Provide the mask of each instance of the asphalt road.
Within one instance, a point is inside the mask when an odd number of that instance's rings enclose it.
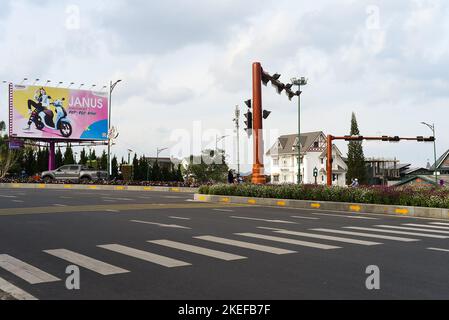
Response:
[[[53,299],[173,299],[187,300],[200,299],[272,299],[449,299],[449,222],[435,220],[297,209],[207,204],[192,202],[193,194],[148,192],[0,189],[0,287],[22,298]],[[80,268],[80,290],[66,289],[66,267],[77,264]],[[380,290],[367,290],[367,266],[378,266],[380,273]]]

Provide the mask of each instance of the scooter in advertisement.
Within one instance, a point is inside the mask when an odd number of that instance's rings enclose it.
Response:
[[[36,109],[31,112],[30,119],[35,125],[38,130],[42,130],[45,128],[52,130],[58,130],[64,138],[69,138],[72,134],[72,126],[70,121],[67,117],[67,113],[63,106],[63,102],[65,101],[65,98],[56,100],[50,104],[55,107],[56,114],[56,118],[54,122],[54,114],[52,110],[47,109],[42,111],[38,113]]]

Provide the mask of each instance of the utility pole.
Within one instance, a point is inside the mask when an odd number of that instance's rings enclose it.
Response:
[[[235,116],[234,121],[236,125],[237,143],[237,174],[240,175],[240,109],[238,105],[237,104],[235,111]]]
[[[297,145],[298,151],[298,184],[300,185],[302,182],[301,175],[302,177],[301,170],[301,144],[300,140],[301,134],[301,112],[300,114],[301,108],[301,86],[303,86],[307,84],[307,79],[303,77],[302,77],[298,79],[294,78],[292,80],[292,84],[298,86],[298,147]]]
[[[438,179],[437,162],[437,152],[436,143],[435,128],[435,124],[433,124],[431,125],[425,122],[422,122],[423,125],[425,125],[431,129],[433,133],[433,137],[435,138],[433,142],[434,142],[434,159],[435,173],[434,171],[436,185],[438,186],[439,184]]]
[[[111,173],[111,136],[110,138],[111,132],[111,115],[112,107],[111,109],[112,103],[112,93],[118,83],[122,81],[123,80],[118,80],[114,83],[111,81],[110,83],[109,98],[108,127],[108,153],[107,155],[108,159],[108,163],[107,167],[108,171],[108,180],[110,179]]]

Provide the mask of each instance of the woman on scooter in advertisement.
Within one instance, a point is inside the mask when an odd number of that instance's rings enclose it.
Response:
[[[46,92],[45,88],[40,88],[40,89],[36,91],[34,96],[34,100],[28,100],[28,106],[30,117],[29,121],[28,122],[28,127],[23,130],[30,130],[31,124],[37,119],[33,119],[32,111],[32,107],[36,108],[36,113],[38,116],[40,112],[44,112],[49,108],[50,104],[49,97]]]

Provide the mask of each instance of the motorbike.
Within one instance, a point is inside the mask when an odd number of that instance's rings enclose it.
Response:
[[[49,103],[55,107],[56,115],[55,121],[53,120],[54,114],[52,110],[47,109],[39,112],[35,109],[31,112],[31,120],[35,125],[38,130],[42,130],[46,128],[53,130],[58,130],[64,138],[69,138],[72,134],[72,126],[70,121],[67,117],[67,113],[63,106],[63,102],[65,101],[65,98],[62,98]],[[51,97],[48,98],[51,99]]]

